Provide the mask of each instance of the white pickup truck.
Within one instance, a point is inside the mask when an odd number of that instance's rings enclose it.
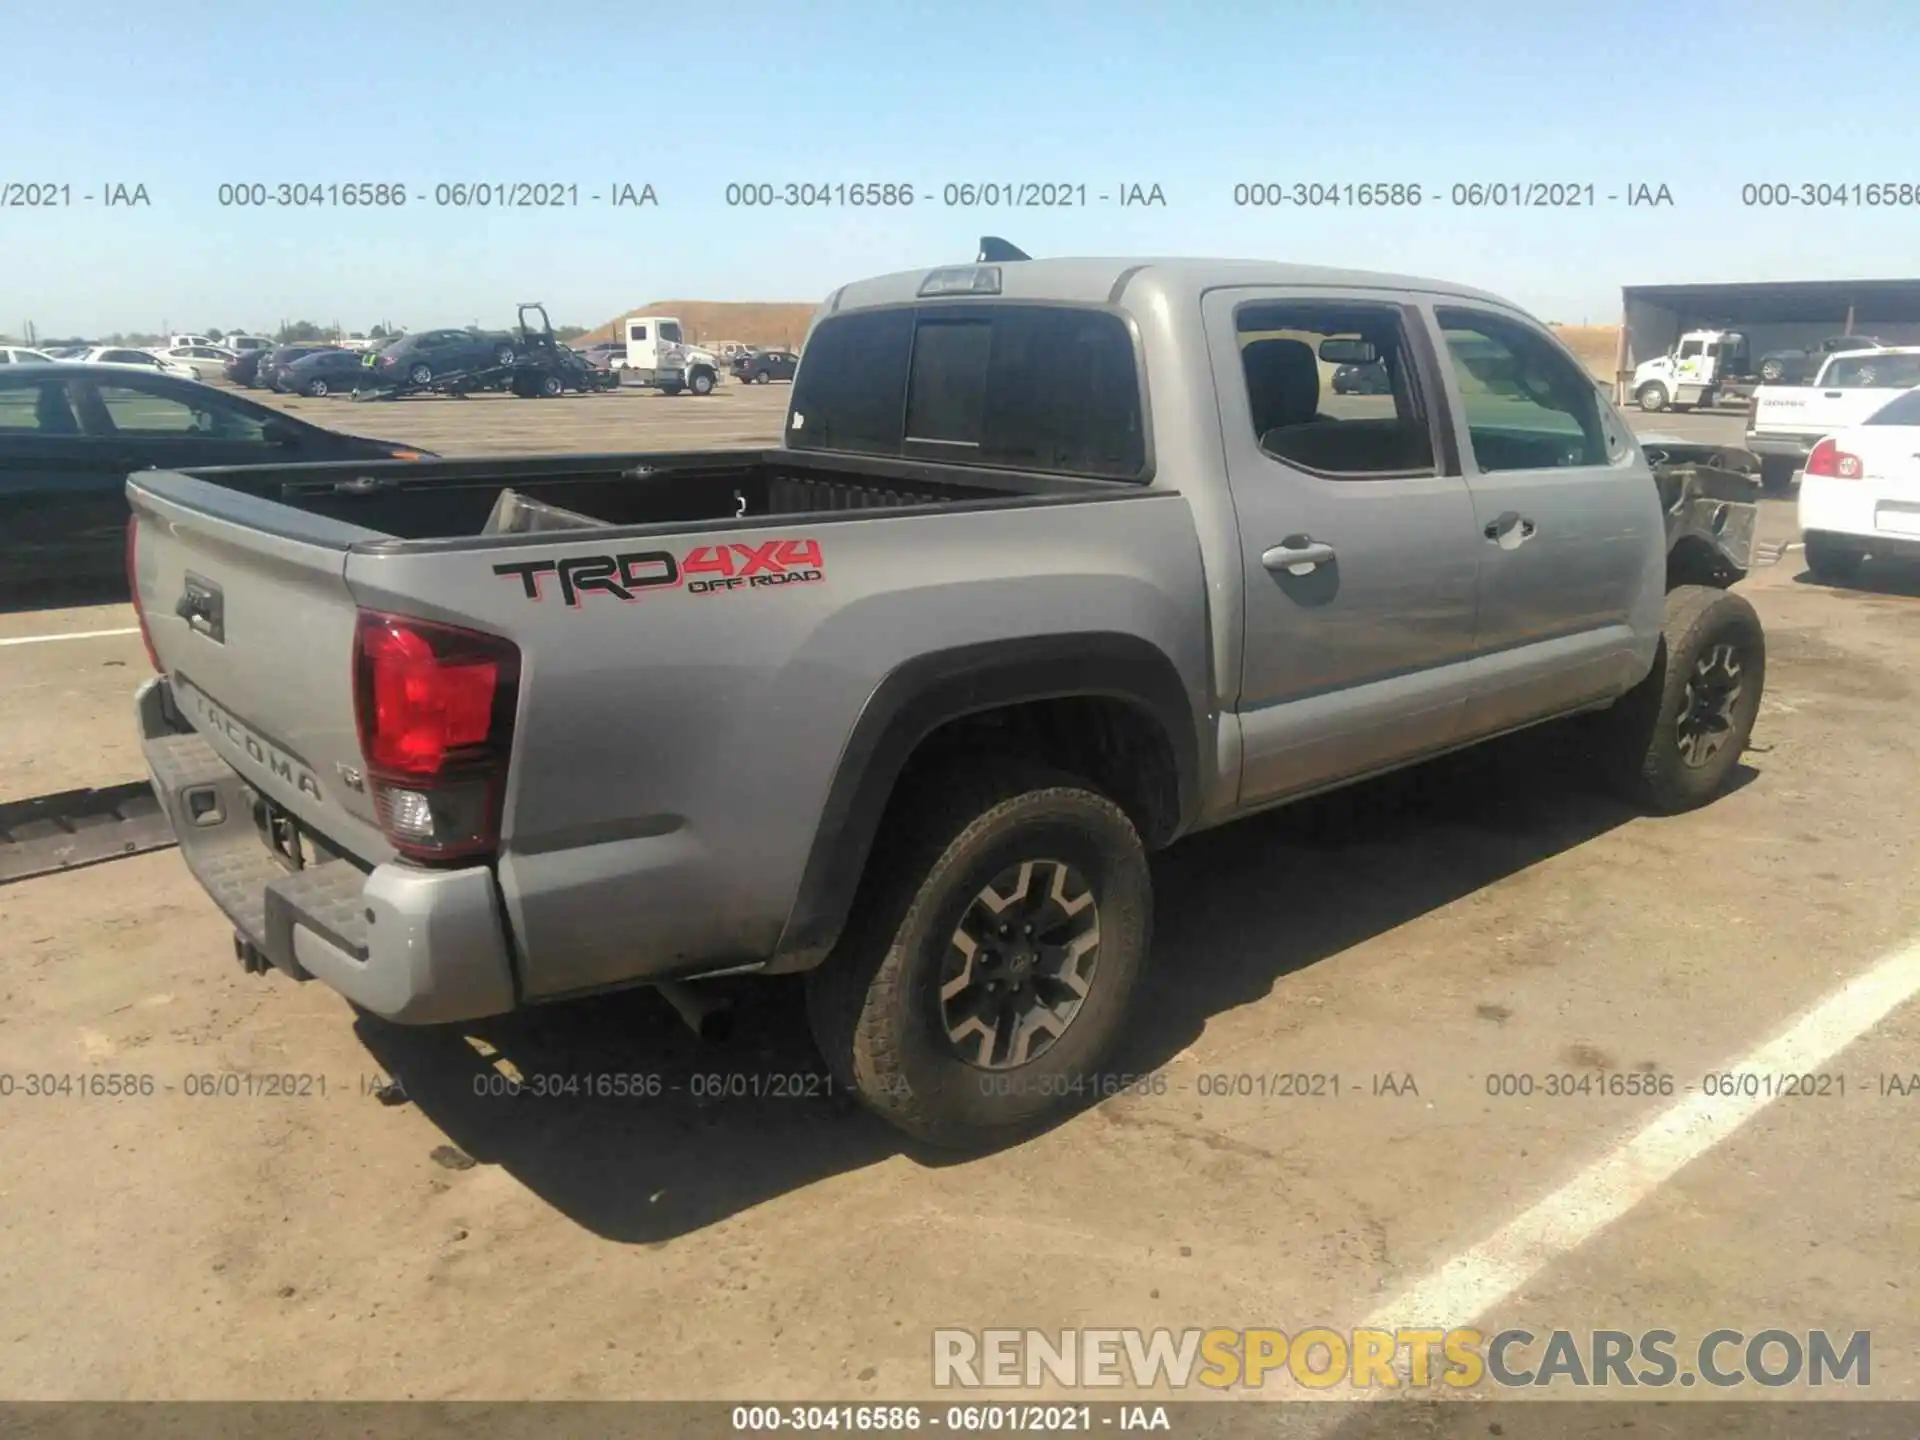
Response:
[[[1744,448],[1761,457],[1766,489],[1779,493],[1789,488],[1819,439],[1858,424],[1897,396],[1920,385],[1920,346],[1901,346],[1832,355],[1822,366],[1812,384],[1801,386],[1762,385],[1754,394]]]

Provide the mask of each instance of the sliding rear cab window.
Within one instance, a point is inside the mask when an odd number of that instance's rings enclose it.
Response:
[[[787,443],[791,448],[843,451],[1120,480],[1143,479],[1147,466],[1139,377],[1131,332],[1117,314],[1078,307],[992,303],[889,308],[832,317],[818,324],[805,349],[788,418]]]

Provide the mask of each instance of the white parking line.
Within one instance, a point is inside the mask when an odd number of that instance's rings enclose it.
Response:
[[[1772,1095],[1710,1096],[1696,1092],[1674,1104],[1627,1141],[1483,1242],[1447,1261],[1362,1324],[1387,1330],[1428,1324],[1441,1329],[1465,1326],[1511,1298],[1554,1261],[1570,1253],[1638,1205],[1683,1168],[1728,1138],[1772,1101]],[[1775,1076],[1816,1071],[1920,991],[1920,940],[1876,962],[1765,1045],[1716,1069]]]
[[[139,634],[138,626],[86,632],[72,632],[15,637],[0,638],[0,647],[4,647],[121,636]]]

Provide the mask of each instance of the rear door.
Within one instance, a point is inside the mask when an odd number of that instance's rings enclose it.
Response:
[[[1428,308],[1446,360],[1446,386],[1457,420],[1480,557],[1475,647],[1482,671],[1467,713],[1470,734],[1489,734],[1571,709],[1613,692],[1632,667],[1647,619],[1635,611],[1646,595],[1664,591],[1664,522],[1651,474],[1621,419],[1603,399],[1593,378],[1540,327],[1511,311],[1440,300]]]
[[[1478,544],[1473,504],[1453,453],[1433,355],[1417,309],[1395,294],[1256,288],[1214,290],[1203,303],[1232,498],[1242,545],[1244,636],[1238,703],[1243,739],[1241,804],[1256,805],[1445,748],[1457,738],[1470,681]],[[1330,373],[1364,351],[1322,358],[1319,347],[1330,337],[1369,344],[1392,378],[1387,395],[1333,395]]]

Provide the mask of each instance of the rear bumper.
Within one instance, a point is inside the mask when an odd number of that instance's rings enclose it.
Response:
[[[188,868],[234,925],[236,932],[283,972],[299,980],[318,979],[362,1008],[400,1024],[428,1024],[476,1019],[513,1009],[515,996],[506,936],[494,878],[486,867],[441,870],[391,863],[365,869],[348,859],[330,859],[297,871],[286,866],[264,840],[254,818],[255,793],[198,733],[181,728],[166,679],[157,677],[142,687],[136,701],[144,752],[156,796],[169,818]]]
[[[1747,431],[1744,448],[1754,454],[1764,457],[1793,459],[1803,466],[1820,436],[1816,435],[1770,434]]]

